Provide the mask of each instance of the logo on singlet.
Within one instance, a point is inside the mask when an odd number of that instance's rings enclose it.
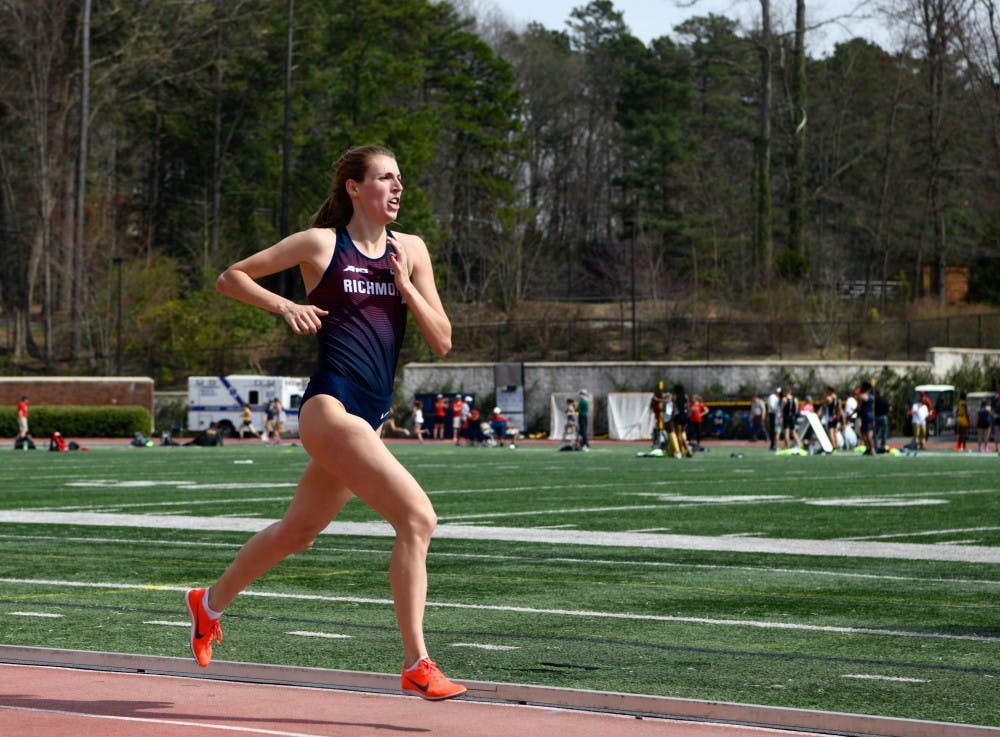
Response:
[[[347,265],[343,270],[344,272],[369,274],[368,268],[353,266],[355,265]]]

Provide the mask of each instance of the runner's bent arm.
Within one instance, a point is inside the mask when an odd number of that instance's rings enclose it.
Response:
[[[393,248],[390,257],[396,272],[396,284],[417,324],[431,348],[441,357],[451,350],[452,328],[437,291],[428,250],[423,240],[416,236],[396,233],[389,241]]]
[[[282,316],[295,333],[315,333],[321,325],[321,317],[328,312],[312,305],[296,303],[263,287],[256,280],[299,265],[308,291],[317,284],[323,273],[322,260],[324,252],[329,257],[329,244],[324,242],[323,229],[311,229],[293,234],[267,249],[256,253],[228,267],[217,279],[216,286],[220,293]]]

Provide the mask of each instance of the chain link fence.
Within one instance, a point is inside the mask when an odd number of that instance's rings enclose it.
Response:
[[[930,346],[944,346],[960,348],[1000,348],[1000,314],[978,314],[915,320],[862,320],[779,322],[675,318],[658,320],[592,319],[466,323],[454,326],[452,359],[489,361],[564,360],[576,361],[681,360],[714,361],[756,359],[906,360],[922,360]]]

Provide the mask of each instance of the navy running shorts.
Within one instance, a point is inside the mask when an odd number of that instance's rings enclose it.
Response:
[[[360,417],[370,424],[372,428],[377,430],[389,415],[392,401],[392,395],[385,396],[374,393],[351,380],[327,370],[319,369],[310,379],[302,400],[302,406],[314,395],[329,395],[339,400],[350,414]]]

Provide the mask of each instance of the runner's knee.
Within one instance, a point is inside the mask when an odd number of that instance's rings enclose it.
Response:
[[[302,552],[310,548],[321,530],[311,526],[307,526],[282,523],[276,529],[273,541],[281,550],[287,554]]]

